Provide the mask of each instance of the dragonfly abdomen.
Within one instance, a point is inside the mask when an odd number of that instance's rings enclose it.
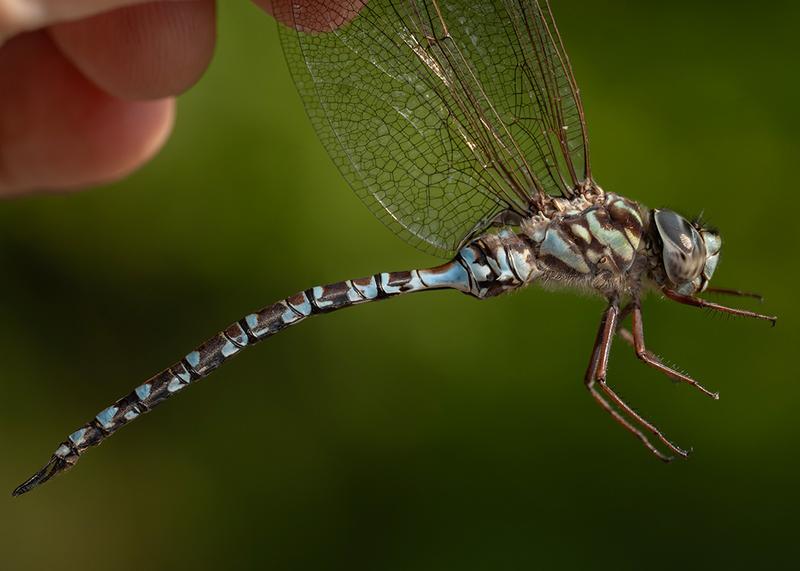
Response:
[[[149,411],[186,387],[207,376],[229,359],[248,347],[312,316],[408,293],[441,289],[455,289],[479,298],[489,297],[524,285],[534,275],[532,255],[524,240],[509,231],[496,235],[486,236],[465,246],[452,261],[437,267],[427,269],[380,273],[364,278],[343,281],[311,288],[277,302],[257,312],[248,315],[217,334],[184,356],[180,361],[165,369],[135,388],[132,392],[101,411],[90,421],[74,432],[60,444],[46,466],[14,490],[14,495],[22,494],[74,465],[85,451],[99,444],[123,426]]]

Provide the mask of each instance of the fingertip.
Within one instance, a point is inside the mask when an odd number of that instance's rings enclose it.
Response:
[[[269,13],[280,23],[304,32],[316,33],[336,30],[354,19],[369,0],[253,0],[255,4]]]
[[[98,118],[98,124],[86,154],[88,158],[86,171],[81,179],[59,187],[66,190],[108,183],[124,178],[151,160],[163,147],[168,140],[174,126],[176,111],[175,98],[164,98],[159,100],[143,101],[120,101],[115,105],[109,107],[108,112]]]
[[[149,159],[163,146],[172,128],[175,112],[175,101],[170,98],[151,101],[126,101],[112,96],[99,89],[72,66],[44,33],[40,32],[16,37],[0,53],[0,180],[0,193],[7,195],[39,190],[58,190],[85,187],[117,179],[133,171]]]
[[[50,28],[50,34],[63,53],[83,74],[108,93],[124,99],[153,99],[180,94],[194,84],[202,75],[212,58],[216,40],[215,23],[215,3],[211,0],[192,0],[180,2],[157,2],[121,8],[85,19],[56,25]]]

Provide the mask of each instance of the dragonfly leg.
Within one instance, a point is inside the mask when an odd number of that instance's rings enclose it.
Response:
[[[660,358],[648,350],[645,345],[641,309],[636,303],[631,303],[625,309],[631,308],[629,312],[633,314],[632,321],[633,333],[624,328],[619,328],[617,332],[623,340],[633,347],[637,356],[641,361],[677,381],[687,383],[713,399],[718,400],[719,393],[710,391],[689,375],[680,372],[662,362]]]
[[[611,415],[614,420],[640,440],[647,449],[662,461],[669,462],[672,458],[664,454],[653,445],[644,433],[616,410],[597,389],[597,385],[621,408],[633,417],[640,424],[658,436],[668,447],[685,456],[685,452],[671,444],[655,427],[645,421],[627,406],[606,384],[606,374],[611,345],[617,327],[619,312],[617,301],[612,301],[604,314],[598,331],[591,358],[584,380],[587,388],[592,396],[599,405]]]
[[[756,299],[760,302],[765,301],[762,295],[758,293],[744,291],[736,289],[726,288],[709,287],[705,289],[705,293],[713,293],[723,295],[727,295],[737,297],[747,297]]]
[[[680,294],[671,290],[664,288],[663,293],[669,298],[680,303],[697,307],[706,308],[728,314],[765,320],[770,321],[774,327],[778,317],[761,314],[747,310],[732,308],[696,297]]]

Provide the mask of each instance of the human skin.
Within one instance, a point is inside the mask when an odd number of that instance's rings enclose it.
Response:
[[[211,60],[215,44],[215,0],[0,0],[0,197],[40,191],[56,192],[90,187],[124,177],[151,159],[169,138],[176,112],[175,97],[193,85],[202,75]],[[342,25],[357,14],[362,0],[352,0],[352,7],[334,12],[322,5],[325,0],[252,0],[279,20],[302,29],[321,31]],[[302,17],[293,20],[288,11],[292,5],[299,6]]]

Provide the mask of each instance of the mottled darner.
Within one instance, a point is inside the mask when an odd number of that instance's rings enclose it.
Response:
[[[718,232],[663,208],[653,210],[601,188],[592,177],[585,117],[580,94],[549,3],[535,0],[318,0],[285,8],[276,7],[285,52],[299,90],[319,136],[347,180],[375,214],[404,239],[451,261],[430,269],[386,273],[310,288],[239,320],[101,412],[60,444],[46,466],[12,492],[19,496],[74,465],[82,454],[129,422],[208,374],[241,350],[311,316],[407,293],[450,288],[482,300],[536,283],[564,285],[594,293],[607,301],[584,380],[592,397],[662,461],[687,454],[628,406],[605,381],[611,342],[618,333],[645,363],[716,398],[694,379],[665,365],[645,348],[640,300],[645,289],[653,289],[680,303],[775,322],[775,317],[725,307],[698,297],[707,287],[719,259],[721,240]],[[633,331],[622,328],[620,322],[630,314]],[[716,289],[719,294],[752,295],[734,290]]]

